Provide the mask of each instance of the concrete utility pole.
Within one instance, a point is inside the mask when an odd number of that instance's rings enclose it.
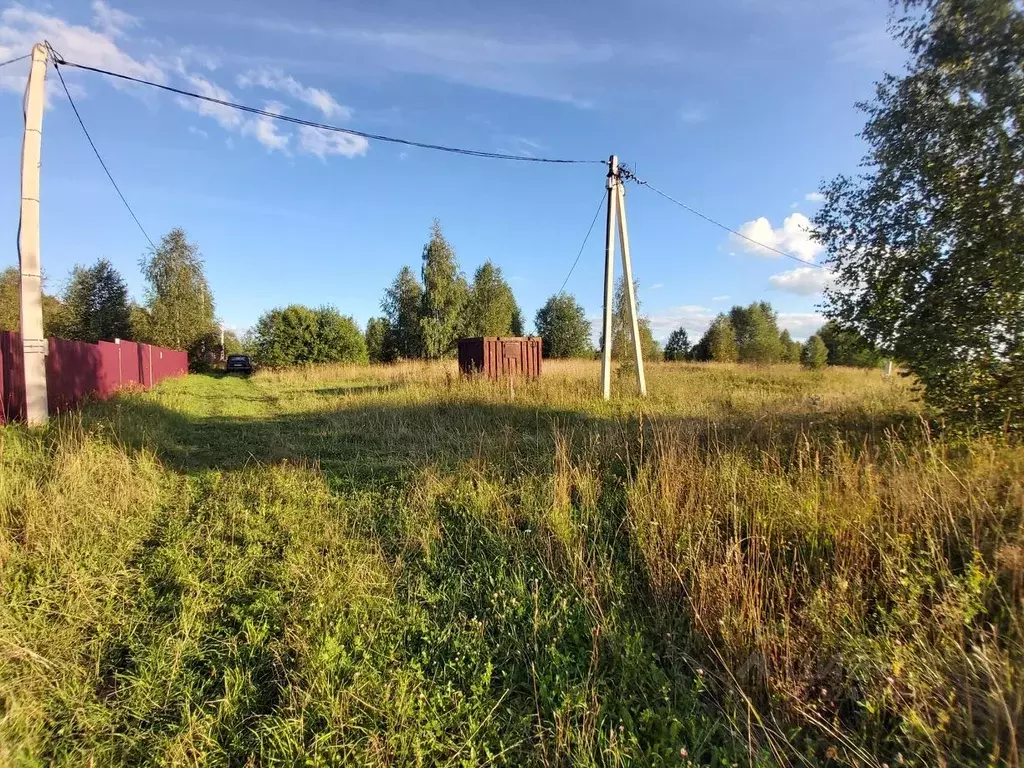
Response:
[[[627,288],[628,308],[634,345],[634,357],[637,374],[639,392],[642,397],[646,397],[647,393],[642,347],[639,334],[639,325],[634,285],[632,274],[626,214],[624,186],[621,181],[617,184],[618,198],[619,232],[620,244],[624,273],[624,280]]]
[[[612,155],[609,160],[609,170],[607,180],[608,200],[605,248],[605,278],[603,326],[602,373],[602,393],[605,400],[610,399],[611,386],[612,321],[614,297],[614,246],[616,221],[619,229],[618,235],[622,257],[629,318],[631,326],[639,393],[645,397],[647,392],[642,349],[639,334],[639,324],[633,280],[625,207],[624,189],[619,173],[617,156]]]
[[[43,44],[33,46],[31,67],[24,102],[25,123],[22,160],[22,187],[18,246],[20,265],[20,326],[23,346],[26,404],[26,420],[29,425],[43,425],[48,419],[48,403],[46,377],[46,362],[47,344],[43,329],[42,311],[40,243],[40,186],[41,132],[45,94],[44,89],[48,52]]]
[[[616,188],[618,181],[618,156],[612,155],[609,160],[609,167],[607,179],[607,208],[605,250],[605,277],[603,315],[602,385],[602,393],[605,400],[610,399],[611,389],[612,312],[614,288],[614,240],[615,236],[617,197]]]

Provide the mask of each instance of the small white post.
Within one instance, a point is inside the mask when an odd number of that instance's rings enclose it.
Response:
[[[891,358],[886,361],[885,372],[885,378],[891,378],[892,372],[893,362]]]
[[[46,378],[46,364],[47,342],[44,335],[41,297],[42,283],[39,230],[40,216],[40,188],[41,132],[45,95],[44,88],[48,54],[45,45],[37,44],[33,47],[31,65],[24,102],[24,130],[21,175],[21,202],[18,246],[20,266],[20,326],[23,348],[26,407],[26,420],[29,425],[45,424],[48,417],[48,402]]]
[[[609,169],[606,183],[608,200],[607,209],[605,248],[605,275],[603,321],[602,378],[602,394],[604,399],[610,399],[611,391],[612,316],[614,295],[614,244],[616,220],[618,173],[618,165],[617,156],[611,155],[609,161]]]
[[[626,216],[624,184],[618,183],[617,188],[619,236],[621,253],[628,300],[628,309],[634,345],[634,357],[637,375],[639,394],[646,398],[647,392],[642,347],[639,332],[639,325],[632,271]]]

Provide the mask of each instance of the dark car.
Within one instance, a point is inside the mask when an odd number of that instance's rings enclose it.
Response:
[[[226,363],[226,372],[231,373],[251,374],[254,370],[248,355],[228,355]]]

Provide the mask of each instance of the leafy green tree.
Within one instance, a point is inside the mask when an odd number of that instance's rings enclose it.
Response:
[[[365,335],[368,358],[371,363],[391,362],[393,358],[389,347],[392,330],[387,319],[380,317],[372,317],[367,323]]]
[[[736,335],[740,361],[765,365],[777,362],[782,358],[782,351],[776,313],[768,302],[755,302],[746,307],[734,306],[730,312],[730,319]]]
[[[240,354],[246,354],[247,350],[242,340],[236,332],[225,328],[223,336],[223,355],[225,356]]]
[[[64,331],[70,339],[94,342],[101,340],[110,341],[116,338],[134,339],[127,287],[122,277],[108,260],[101,258],[91,267],[75,265],[64,293],[63,302],[66,310]]]
[[[517,304],[513,316],[511,326],[511,335],[521,337],[525,335],[525,322],[521,310]]]
[[[219,344],[219,334],[214,323],[214,301],[205,276],[203,260],[195,244],[189,242],[183,229],[175,228],[166,235],[148,257],[143,258],[141,264],[143,274],[148,284],[146,292],[146,307],[150,316],[149,338],[153,343],[170,348],[189,351],[190,364],[194,367],[202,364],[209,351],[208,340],[216,336]]]
[[[876,367],[881,364],[882,355],[871,346],[869,342],[854,329],[842,327],[836,320],[830,320],[818,330],[817,334],[825,344],[828,350],[828,365],[863,367]]]
[[[561,293],[551,297],[536,314],[535,321],[536,333],[542,337],[543,355],[549,358],[587,357],[593,353],[590,337],[591,329],[584,310],[572,295]]]
[[[628,313],[628,295],[625,280],[620,277],[616,286],[613,305],[612,332],[612,357],[617,360],[627,362],[633,359],[633,350],[632,329]],[[639,314],[641,305],[636,281],[634,281],[634,294],[638,316],[638,327],[642,355],[645,360],[656,360],[662,357],[660,346],[654,338],[651,329],[649,319]],[[603,337],[600,344],[603,348]]]
[[[20,331],[20,270],[16,267],[10,267],[0,271],[0,330]],[[66,321],[65,307],[59,299],[44,292],[42,296],[42,307],[44,335],[66,338],[64,330]]]
[[[782,330],[779,337],[779,342],[781,353],[781,362],[790,363],[801,363],[803,345],[793,340],[788,330]]]
[[[925,399],[951,422],[972,424],[983,429],[1024,429],[1024,204],[1024,9],[1019,0],[905,0],[910,12],[894,23],[895,35],[911,56],[904,76],[887,75],[877,86],[874,101],[861,107],[868,115],[862,135],[870,147],[858,178],[837,177],[824,190],[826,199],[815,220],[817,236],[827,249],[827,261],[836,278],[827,292],[826,314],[860,333],[877,348],[891,351],[924,386]]]
[[[684,328],[680,327],[672,332],[669,337],[665,346],[664,357],[665,361],[684,361],[690,358],[690,344],[687,332]]]
[[[435,220],[432,226],[430,239],[423,249],[422,264],[423,295],[420,322],[425,356],[429,359],[437,359],[454,355],[456,343],[465,326],[464,314],[468,300],[469,290],[464,277],[460,274],[455,253],[443,234],[439,221]]]
[[[521,335],[522,318],[512,290],[504,279],[500,268],[488,261],[477,269],[470,291],[466,317],[465,335],[470,336],[500,336]],[[515,327],[518,318],[519,324],[518,333]]]
[[[314,364],[340,362],[360,363],[367,361],[367,350],[364,336],[353,319],[342,315],[331,306],[312,309],[298,304],[265,312],[259,319],[255,328],[254,355],[260,363],[274,367],[304,364]]]
[[[725,362],[736,362],[739,358],[739,348],[735,331],[729,316],[724,314],[719,314],[712,323],[694,349],[694,359],[702,361]]]
[[[384,360],[411,359],[423,357],[424,353],[421,320],[423,289],[410,267],[404,265],[385,294],[381,306],[389,331],[382,353]]]
[[[821,338],[817,335],[812,335],[805,343],[802,350],[801,361],[804,366],[811,369],[820,369],[825,367],[828,361],[828,350]]]
[[[143,306],[132,301],[129,307],[129,320],[131,327],[131,338],[134,340],[147,343],[152,343],[152,319],[148,310]]]

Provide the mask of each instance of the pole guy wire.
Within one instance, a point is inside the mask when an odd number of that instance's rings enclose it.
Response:
[[[55,56],[51,47],[51,56],[54,56],[54,68],[58,76],[75,115],[96,157],[121,200],[142,233],[153,249],[157,248],[141,223],[116,182],[98,150],[78,110],[62,75]]]
[[[620,175],[625,179],[633,181],[639,185],[647,188],[669,201],[704,220],[754,245],[784,257],[794,260],[806,266],[818,269],[827,269],[824,266],[807,261],[797,256],[760,242],[735,230],[728,226],[686,204],[655,187],[648,182],[637,177],[632,171],[627,168],[620,166]]]
[[[197,93],[113,71],[68,61],[54,53],[55,63],[162,90],[179,95],[238,110],[243,112],[325,131],[345,134],[366,139],[443,152],[482,158],[548,164],[606,164],[606,160],[565,159],[559,158],[533,157],[461,148],[375,134],[285,115]]]
[[[580,260],[594,227],[603,207],[608,194],[604,192],[599,200],[598,206],[579,251],[565,279],[556,295],[561,295]]]

